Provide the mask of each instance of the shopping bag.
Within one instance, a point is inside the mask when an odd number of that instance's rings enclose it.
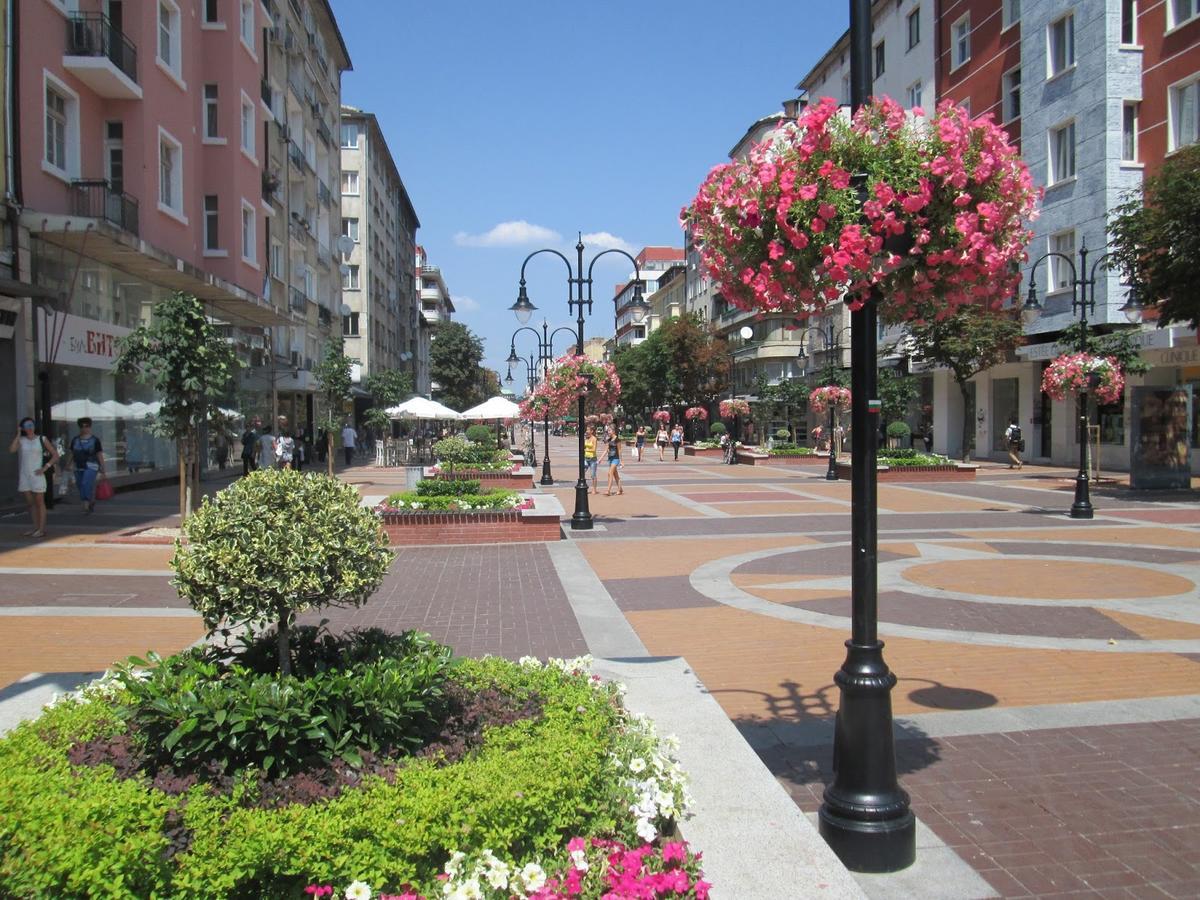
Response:
[[[95,499],[99,501],[103,501],[111,499],[115,495],[115,490],[110,482],[106,479],[102,479],[97,482],[95,490]]]

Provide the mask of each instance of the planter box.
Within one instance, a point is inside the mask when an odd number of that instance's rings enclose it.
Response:
[[[971,464],[951,463],[944,465],[897,467],[879,466],[877,470],[877,481],[881,483],[886,482],[925,482],[974,481],[978,466]],[[851,464],[838,461],[836,466],[838,479],[851,481]]]
[[[447,472],[432,473],[427,469],[425,473],[426,477],[442,480],[467,479],[480,481],[481,490],[500,489],[533,490],[534,471],[532,467],[523,466],[512,471],[478,471],[466,469],[456,470],[453,477]]]
[[[803,456],[772,456],[756,452],[738,451],[738,462],[741,464],[763,466],[780,466],[784,467],[797,466],[817,466],[828,467],[828,454],[814,454]]]
[[[724,451],[720,448],[710,448],[698,449],[691,446],[685,445],[683,449],[684,456],[689,456],[719,458],[723,457]]]
[[[556,541],[562,538],[560,519],[564,514],[562,506],[554,496],[530,495],[536,505],[531,509],[470,512],[422,512],[399,514],[381,514],[382,525],[393,546],[416,545],[452,545]]]

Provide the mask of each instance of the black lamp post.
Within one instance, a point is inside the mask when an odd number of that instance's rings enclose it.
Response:
[[[810,334],[818,334],[821,338],[824,352],[831,354],[828,364],[831,370],[834,364],[834,357],[840,364],[842,348],[842,335],[852,330],[848,326],[835,331],[833,321],[829,320],[826,331],[814,326],[805,330],[801,337],[803,343],[807,338],[807,343],[811,344]],[[837,481],[836,458],[834,446],[835,412],[834,404],[829,404],[829,462],[825,478],[829,481]],[[803,346],[799,354],[802,359],[810,354],[809,347]],[[834,382],[831,376],[828,383],[834,387]]]
[[[735,411],[734,416],[734,433],[731,439],[731,451],[729,455],[729,464],[737,464],[737,456],[736,447],[740,434],[740,417]],[[730,361],[729,384],[730,401],[735,399],[736,352],[733,348],[729,350]],[[754,331],[749,325],[744,325],[737,331],[743,342],[752,340]]]
[[[575,332],[567,326],[561,326],[549,332],[548,322],[543,320],[541,338],[535,329],[525,326],[519,327],[510,338],[510,352],[507,362],[512,363],[518,358],[515,349],[515,338],[521,331],[529,331],[538,341],[538,357],[543,365],[543,373],[548,375],[551,362],[553,358],[553,338],[562,330],[575,337]],[[554,482],[551,471],[549,444],[549,417],[548,410],[544,413],[544,446],[543,469],[540,484],[544,486],[552,486]]]
[[[1055,257],[1069,268],[1071,277],[1069,282],[1072,292],[1071,309],[1073,314],[1078,310],[1080,327],[1079,352],[1086,353],[1087,347],[1088,313],[1094,313],[1097,273],[1111,254],[1106,252],[1093,262],[1089,270],[1087,262],[1089,253],[1084,240],[1079,251],[1079,265],[1078,270],[1070,256],[1054,251],[1044,254],[1031,266],[1028,293],[1022,312],[1029,317],[1036,316],[1042,309],[1037,297],[1035,278],[1037,266],[1048,258]],[[1074,501],[1070,509],[1070,518],[1091,519],[1094,515],[1087,472],[1087,442],[1088,434],[1087,389],[1095,386],[1089,383],[1085,388],[1079,391],[1077,399],[1079,454],[1079,467],[1075,482]],[[1129,291],[1126,302],[1120,309],[1131,323],[1140,321],[1143,304],[1134,285]]]
[[[510,350],[510,354],[506,361],[509,365],[505,381],[511,384],[513,380],[511,368],[514,362],[525,362],[527,375],[526,377],[527,393],[531,392],[538,384],[538,377],[533,355],[527,358],[516,355],[514,346]],[[530,455],[529,464],[532,468],[537,468],[538,464],[536,457],[536,441],[531,429]]]
[[[845,660],[834,677],[841,693],[833,745],[834,781],[825,790],[819,813],[820,833],[848,869],[863,872],[895,872],[910,866],[915,859],[915,819],[909,806],[909,797],[897,781],[890,692],[897,680],[883,660],[883,643],[877,637],[877,414],[877,296],[870,296],[851,316],[852,409],[851,414],[852,470],[852,629]],[[850,0],[850,47],[851,107],[856,110],[866,103],[871,83],[871,0]],[[865,177],[859,177],[860,193],[865,192]]]
[[[607,254],[614,253],[624,256],[633,263],[635,284],[630,308],[634,323],[641,323],[649,308],[643,298],[639,267],[636,260],[625,251],[615,248],[604,250],[593,257],[584,275],[584,247],[580,236],[576,246],[577,264],[574,269],[565,255],[553,248],[542,248],[528,255],[522,263],[518,298],[510,308],[522,325],[527,324],[536,307],[529,299],[526,288],[525,269],[531,258],[542,253],[550,253],[560,258],[568,268],[568,309],[577,311],[576,330],[576,345],[578,353],[582,355],[584,346],[584,310],[592,312],[592,271],[597,260]],[[590,530],[593,526],[593,518],[589,509],[584,454],[584,431],[585,399],[582,393],[578,400],[578,478],[575,488],[575,507],[571,521],[572,530]]]

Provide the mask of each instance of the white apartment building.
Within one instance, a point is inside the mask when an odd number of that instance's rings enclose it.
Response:
[[[440,267],[430,264],[425,248],[418,245],[416,249],[415,262],[420,284],[419,290],[420,302],[419,332],[417,345],[418,375],[415,391],[427,397],[432,389],[430,375],[430,347],[433,331],[437,324],[451,321],[455,309]]]
[[[642,296],[649,303],[649,297],[658,290],[660,278],[673,267],[683,265],[685,260],[684,249],[667,247],[645,247],[635,257],[642,286]],[[648,322],[635,323],[630,307],[633,298],[636,283],[633,272],[626,281],[616,286],[614,293],[615,331],[615,346],[637,345],[647,337],[649,326]]]

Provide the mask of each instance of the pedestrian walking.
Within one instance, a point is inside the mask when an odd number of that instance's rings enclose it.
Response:
[[[635,446],[637,459],[640,463],[644,458],[644,449],[646,438],[646,429],[644,425],[638,427],[635,436]]]
[[[292,468],[298,471],[302,471],[303,465],[306,461],[305,432],[303,427],[298,427],[293,436],[293,451]]]
[[[1016,416],[1012,416],[1005,432],[1008,456],[1010,461],[1009,468],[1022,469],[1023,463],[1020,453],[1024,450],[1024,442],[1019,424]]]
[[[271,433],[271,426],[264,426],[261,434],[258,439],[258,450],[257,469],[266,470],[274,468],[275,464],[275,440]]]
[[[85,514],[89,514],[95,509],[95,486],[98,479],[106,477],[103,450],[100,439],[92,433],[92,421],[90,417],[82,417],[76,421],[80,431],[71,441],[69,446],[74,464],[76,485]]]
[[[598,465],[597,448],[598,442],[595,426],[587,426],[584,443],[585,481],[590,478],[593,494],[598,494],[597,482],[598,478]]]
[[[274,449],[276,466],[281,469],[292,468],[295,450],[295,440],[286,430],[281,429],[275,440]]]
[[[23,535],[36,538],[44,537],[47,518],[45,498],[47,488],[46,473],[60,459],[57,449],[46,437],[37,433],[34,419],[27,417],[20,421],[17,434],[10,445],[10,452],[18,454],[18,490],[23,496],[30,514],[32,527]]]
[[[655,438],[655,442],[658,449],[660,461],[665,461],[664,453],[669,441],[669,434],[665,426],[660,424]]]
[[[613,492],[612,489],[615,481],[618,494],[623,494],[619,469],[621,465],[620,448],[620,440],[615,430],[611,428],[606,433],[608,473],[607,491],[606,495],[611,496]]]
[[[679,454],[683,439],[683,429],[680,424],[676,424],[671,432],[670,439],[674,454],[674,460],[677,461],[679,457]]]
[[[347,422],[342,429],[342,437],[345,465],[349,467],[352,463],[357,443],[357,433],[353,427]]]
[[[248,475],[257,468],[256,455],[258,451],[258,435],[256,429],[257,422],[248,426],[241,437],[241,458],[243,466],[243,476]]]

